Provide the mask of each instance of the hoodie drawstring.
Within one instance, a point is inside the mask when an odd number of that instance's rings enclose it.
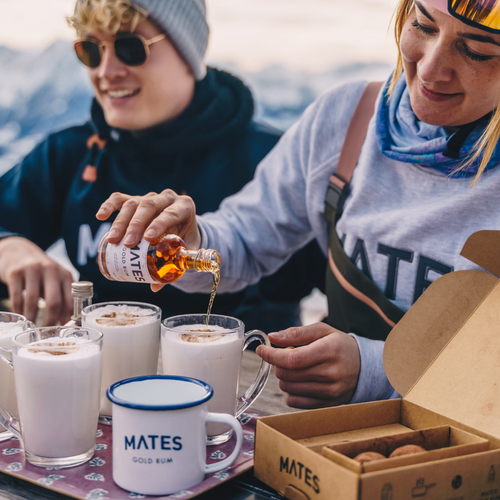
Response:
[[[100,138],[97,133],[91,136],[87,141],[87,147],[90,151],[89,161],[83,171],[82,175],[82,179],[87,182],[95,182],[97,178],[97,166],[101,156],[104,148],[106,145],[106,140]]]

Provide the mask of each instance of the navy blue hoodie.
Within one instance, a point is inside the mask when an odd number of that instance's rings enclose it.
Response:
[[[94,99],[89,123],[52,134],[32,151],[23,161],[0,178],[0,238],[15,234],[26,237],[45,250],[60,238],[64,239],[69,257],[82,279],[94,282],[94,302],[114,300],[132,300],[153,303],[161,307],[164,316],[205,311],[208,303],[207,294],[188,294],[167,286],[155,295],[147,285],[108,281],[99,271],[96,261],[97,245],[110,226],[110,222],[102,223],[94,217],[101,203],[116,191],[132,195],[143,195],[151,191],[158,192],[166,188],[191,196],[195,201],[198,214],[216,210],[223,199],[236,192],[251,179],[258,163],[275,145],[281,134],[275,130],[256,123],[252,120],[254,107],[251,93],[241,81],[228,73],[210,68],[206,77],[197,84],[192,102],[180,116],[137,137],[126,131],[110,128],[105,121],[102,109]],[[253,287],[244,292],[217,295],[213,310],[217,313],[238,316],[250,327],[259,327],[266,331],[277,330],[298,322],[298,300],[316,285],[315,276],[299,281],[294,277],[292,261],[288,270],[284,269],[272,278],[266,278],[261,287]],[[102,150],[87,147],[88,138],[97,133],[107,144]],[[92,183],[81,177],[88,164],[96,165],[96,179]],[[312,258],[323,255],[316,248],[308,247],[300,258]],[[271,314],[262,313],[258,308],[269,309]],[[278,303],[276,309],[268,301]],[[1,291],[6,297],[6,286]]]

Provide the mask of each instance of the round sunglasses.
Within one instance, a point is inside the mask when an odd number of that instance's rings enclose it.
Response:
[[[118,33],[114,42],[114,48],[116,56],[123,63],[130,66],[138,66],[145,63],[150,53],[149,46],[157,42],[166,38],[165,34],[158,35],[150,39],[146,39],[141,35],[134,33]],[[99,40],[91,37],[84,37],[74,42],[74,49],[79,60],[88,67],[93,68],[97,68],[101,63],[105,44]]]

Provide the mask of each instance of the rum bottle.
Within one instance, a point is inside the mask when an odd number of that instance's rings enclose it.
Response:
[[[130,248],[124,246],[122,241],[116,245],[109,243],[106,234],[100,242],[97,257],[99,267],[101,272],[107,279],[115,281],[124,281],[142,283],[155,283],[166,284],[174,282],[182,276],[186,270],[194,270],[200,272],[210,272],[215,275],[219,275],[220,257],[218,251],[207,249],[192,250],[187,248],[184,242],[179,236],[172,234],[166,234],[150,243],[142,239],[137,246]]]

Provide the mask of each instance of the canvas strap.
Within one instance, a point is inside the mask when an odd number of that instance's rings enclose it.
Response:
[[[325,218],[328,224],[328,262],[326,278],[326,292],[329,304],[329,315],[326,322],[341,331],[353,333],[372,339],[384,340],[392,328],[405,313],[392,303],[369,277],[360,270],[345,253],[336,229],[337,222],[341,215],[344,203],[349,193],[349,187],[367,132],[370,121],[374,113],[375,102],[383,82],[371,82],[366,87],[353,114],[345,139],[339,160],[337,172],[331,176],[325,202]]]

